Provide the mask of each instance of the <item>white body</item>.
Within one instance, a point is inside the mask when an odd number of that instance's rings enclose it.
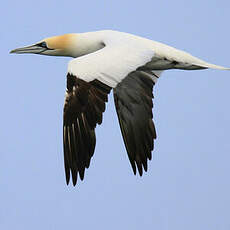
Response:
[[[147,65],[152,71],[156,70],[156,73],[159,77],[159,73],[164,70],[173,68],[182,69],[197,69],[204,68],[227,69],[223,67],[211,64],[201,60],[187,53],[164,44],[129,34],[115,31],[99,31],[95,32],[84,33],[73,36],[73,44],[76,44],[76,49],[71,50],[71,56],[77,58],[70,61],[68,67],[68,72],[86,81],[90,81],[97,79],[110,86],[110,87],[114,87],[129,73],[136,70],[139,67]],[[172,66],[172,62],[177,62],[177,65]]]

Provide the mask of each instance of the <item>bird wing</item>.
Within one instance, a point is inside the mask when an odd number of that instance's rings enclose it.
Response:
[[[151,160],[151,152],[154,147],[154,139],[156,139],[156,133],[154,124],[152,120],[153,117],[152,112],[153,103],[152,102],[153,96],[152,92],[154,84],[153,78],[158,76],[152,72],[138,71],[131,72],[121,83],[120,82],[114,90],[114,99],[117,113],[122,134],[125,145],[128,155],[134,174],[136,174],[136,165],[141,176],[143,172],[143,167],[146,172],[147,170],[147,159]]]
[[[129,45],[124,45],[114,44],[116,45],[107,46],[93,53],[76,58],[70,61],[68,67],[68,72],[73,75],[83,80],[88,82],[92,81],[96,79],[109,86],[114,88],[120,82],[131,72],[151,61],[154,55],[154,51],[145,46],[135,45],[127,46]]]
[[[116,87],[127,75],[130,80],[130,73],[134,71],[139,67],[143,66],[153,58],[154,52],[145,48],[136,46],[134,49],[126,46],[108,46],[96,52],[71,60],[68,66],[67,87],[64,109],[64,123],[63,128],[64,150],[64,155],[66,178],[67,184],[69,183],[71,171],[74,186],[76,184],[78,174],[80,175],[80,179],[83,180],[85,168],[89,167],[91,157],[93,156],[96,141],[95,132],[95,128],[97,124],[101,124],[102,120],[102,114],[105,110],[105,102],[107,102],[107,96],[112,88]],[[121,117],[123,113],[120,105],[121,99],[118,94],[120,92],[124,94],[122,88],[123,84],[121,84],[116,91],[118,112],[120,120],[120,123],[125,124],[126,120],[124,121]],[[150,134],[150,136],[148,140],[156,135]],[[140,83],[136,79],[136,84]],[[147,144],[145,148],[150,148]],[[133,154],[138,157],[138,153]],[[149,114],[152,112],[146,110]],[[123,131],[123,137],[126,133]],[[130,146],[130,144],[127,140],[128,146]],[[147,97],[151,94],[148,92]],[[147,98],[146,101],[150,102]]]
[[[105,103],[108,99],[107,96],[110,92],[111,88],[108,86],[96,80],[90,82],[86,82],[72,75],[68,74],[67,77],[67,86],[65,102],[64,107],[63,136],[64,152],[64,156],[66,179],[68,185],[70,178],[70,172],[71,170],[73,184],[76,185],[77,181],[78,173],[82,181],[84,177],[85,168],[89,167],[91,158],[94,152],[96,141],[95,132],[95,128],[97,124],[101,124],[102,120],[102,114],[105,110]]]

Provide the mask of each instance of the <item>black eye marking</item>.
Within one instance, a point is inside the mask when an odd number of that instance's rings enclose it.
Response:
[[[46,42],[42,42],[35,45],[37,45],[37,46],[48,49]]]

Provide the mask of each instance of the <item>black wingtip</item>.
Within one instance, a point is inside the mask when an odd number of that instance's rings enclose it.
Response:
[[[143,162],[143,167],[146,173],[148,168],[147,160],[147,158],[145,162]]]
[[[66,183],[68,186],[70,179],[70,173],[69,169],[65,168],[65,171]]]
[[[140,176],[144,175],[143,174],[142,164],[140,162],[136,162],[137,164],[138,171]]]
[[[66,181],[67,187],[69,184],[70,180],[71,179],[66,177]]]
[[[130,158],[129,158],[131,165],[134,175],[136,175],[136,166],[134,161]]]
[[[152,152],[150,150],[148,153],[147,151],[147,156],[150,161],[152,158]]]
[[[77,183],[77,172],[75,173],[72,172],[72,181],[74,187]]]
[[[139,172],[140,177],[142,177],[143,173],[142,167],[141,170],[138,170]]]
[[[85,168],[83,168],[83,169],[79,171],[79,175],[81,180],[83,181],[84,177]]]

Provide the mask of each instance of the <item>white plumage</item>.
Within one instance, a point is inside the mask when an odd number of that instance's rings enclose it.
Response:
[[[178,69],[191,70],[211,68],[215,69],[230,70],[227,68],[208,63],[189,54],[164,44],[129,34],[115,31],[99,31],[79,34],[68,34],[44,39],[34,45],[12,50],[11,53],[32,53],[55,56],[69,56],[75,58],[68,63],[67,88],[64,109],[63,139],[64,143],[64,154],[66,177],[67,185],[69,182],[71,173],[74,186],[77,183],[78,173],[83,181],[85,168],[88,168],[94,152],[96,140],[95,135],[95,126],[102,123],[102,115],[105,110],[105,104],[108,95],[113,88],[114,90],[114,99],[122,134],[128,155],[134,174],[136,174],[136,168],[142,176],[143,170],[147,171],[147,159],[151,160],[151,153],[154,147],[154,140],[156,137],[156,133],[153,121],[152,108],[152,89],[163,70],[171,69]]]
[[[185,69],[198,69],[199,67],[219,69],[226,69],[223,67],[211,64],[201,60],[183,51],[181,51],[169,46],[143,38],[129,34],[115,31],[98,31],[88,33],[78,34],[77,39],[83,41],[81,47],[85,46],[89,47],[89,42],[85,42],[88,40],[93,41],[93,45],[100,47],[98,44],[104,43],[105,47],[94,52],[89,55],[79,57],[70,61],[68,67],[68,72],[86,81],[90,81],[97,79],[114,88],[127,74],[148,63],[151,70],[164,70],[172,68]],[[178,62],[177,65],[172,66],[170,62]]]

